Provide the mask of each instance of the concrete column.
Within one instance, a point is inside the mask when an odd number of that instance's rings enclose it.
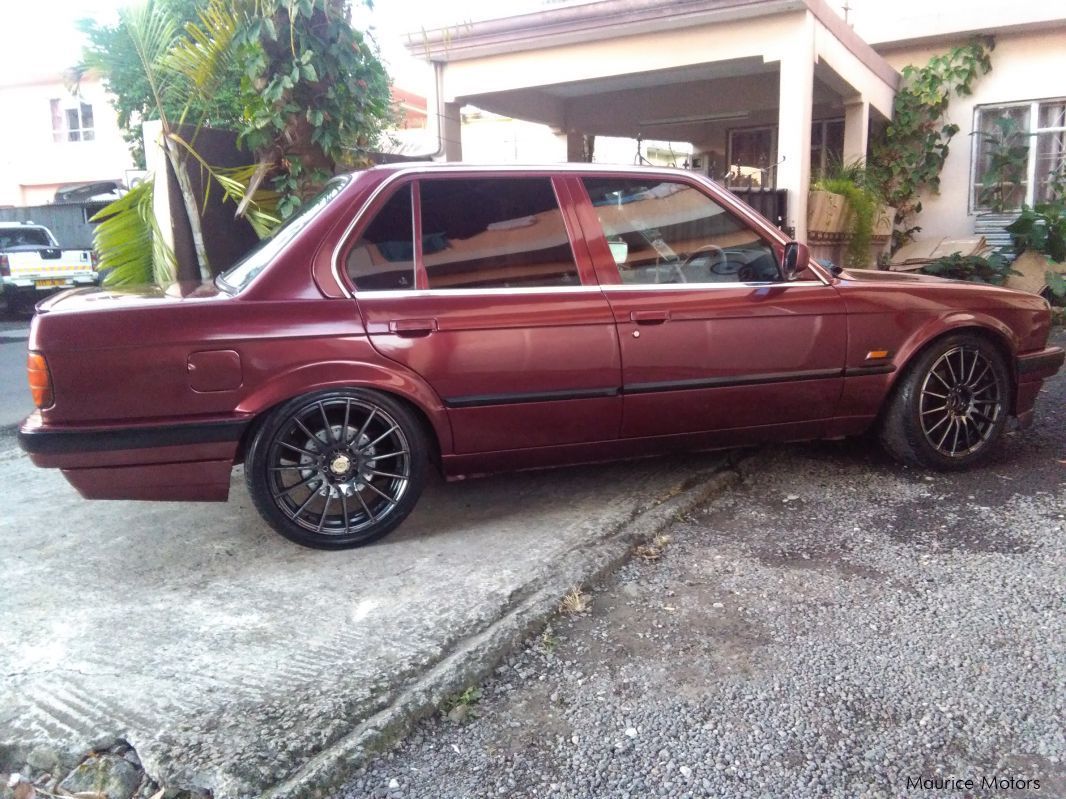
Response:
[[[440,106],[442,110],[439,120],[442,156],[439,160],[450,162],[462,160],[462,134],[461,103],[445,103]]]
[[[870,104],[862,96],[845,102],[843,157],[844,164],[851,164],[857,161],[865,163],[867,151],[869,130],[869,116]]]
[[[585,150],[584,135],[578,131],[566,131],[566,161],[572,163],[579,163],[585,161]]]
[[[807,200],[810,178],[810,158],[815,48],[813,24],[809,14],[806,23],[797,30],[792,40],[782,54],[780,66],[777,186],[788,191],[788,225],[795,229],[795,239],[805,242],[807,230]]]

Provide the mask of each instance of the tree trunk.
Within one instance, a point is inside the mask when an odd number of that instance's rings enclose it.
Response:
[[[164,136],[166,152],[175,174],[188,218],[197,259],[197,265],[201,279],[205,281],[213,279],[207,256],[202,231],[200,209],[188,175],[185,156],[177,143],[167,136]]]

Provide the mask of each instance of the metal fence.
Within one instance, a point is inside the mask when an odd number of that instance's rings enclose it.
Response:
[[[89,203],[87,204],[59,204],[39,206],[0,208],[0,221],[32,222],[50,229],[62,247],[66,249],[92,249],[94,224],[87,220],[108,203]]]

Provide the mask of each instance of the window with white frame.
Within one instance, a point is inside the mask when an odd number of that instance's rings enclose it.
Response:
[[[1063,182],[1066,178],[1066,98],[1060,98],[979,107],[975,110],[972,176],[971,209],[977,212],[1010,212],[1019,210],[1023,204],[1030,205],[1046,202],[1061,196]]]
[[[50,100],[53,141],[58,142],[66,142],[90,141],[95,139],[93,106],[77,98],[69,100],[55,99]]]

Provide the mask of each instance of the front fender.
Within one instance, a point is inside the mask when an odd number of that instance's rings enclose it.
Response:
[[[389,392],[415,405],[427,418],[437,439],[441,453],[445,455],[453,453],[453,441],[451,427],[443,402],[430,386],[416,374],[397,365],[388,368],[368,362],[335,360],[304,365],[273,376],[242,399],[235,409],[237,414],[258,415],[272,407],[300,395],[319,390],[352,387],[362,387]]]
[[[953,332],[965,329],[977,329],[993,335],[998,342],[1005,348],[1008,360],[1012,361],[1020,346],[1020,339],[1013,329],[999,319],[981,311],[953,311],[931,319],[916,329],[901,345],[897,350],[893,361],[897,368],[894,374],[898,376],[914,355],[936,339]]]

